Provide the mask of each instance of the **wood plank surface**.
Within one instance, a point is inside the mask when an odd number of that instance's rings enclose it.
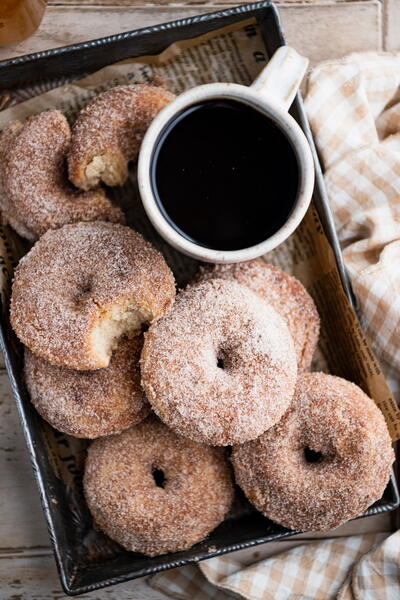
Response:
[[[207,0],[179,1],[174,0],[88,0],[48,0],[48,6],[71,6],[82,7],[82,5],[88,6],[119,7],[152,5],[157,6],[168,4],[175,6],[187,4],[199,5],[204,4],[211,6],[218,3],[223,3],[231,5],[238,5],[246,3],[239,0]],[[359,4],[369,0],[274,0],[278,8],[286,4],[303,6],[307,4],[311,6],[339,4],[351,4],[355,2]]]
[[[383,37],[384,49],[390,51],[400,51],[400,0],[383,0]]]
[[[0,556],[0,600],[67,600],[70,596],[65,595],[61,589],[53,556],[50,551],[34,552],[25,551],[14,555]],[[78,598],[90,600],[167,600],[167,596],[151,588],[142,580],[140,579],[82,595]]]
[[[48,547],[49,541],[31,466],[29,460],[14,400],[12,396],[7,376],[4,370],[0,370],[0,552],[3,553],[10,549]]]
[[[288,43],[310,58],[312,64],[325,59],[336,57],[355,51],[381,49],[381,3],[377,0],[369,0],[358,2],[325,3],[316,5],[284,4],[280,5],[280,12]],[[202,4],[143,6],[49,6],[40,28],[31,38],[17,45],[0,48],[0,60],[29,53],[139,28],[163,22],[221,9],[227,6],[219,1],[217,5]]]

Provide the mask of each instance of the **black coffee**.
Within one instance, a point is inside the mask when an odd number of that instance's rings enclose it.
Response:
[[[152,177],[153,191],[160,208],[171,225],[188,239],[200,245],[217,250],[236,250],[252,246],[266,239],[279,230],[286,221],[294,206],[299,186],[297,159],[291,144],[276,125],[256,110],[236,101],[226,100],[222,101],[208,101],[183,111],[162,132],[155,149]]]

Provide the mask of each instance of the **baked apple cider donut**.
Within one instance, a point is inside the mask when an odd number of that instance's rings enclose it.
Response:
[[[233,497],[233,488],[229,466],[221,450],[197,444],[174,433],[154,417],[151,416],[142,423],[117,435],[95,440],[89,447],[84,476],[84,493],[96,526],[128,550],[153,556],[185,549],[202,540],[221,523],[229,510]]]
[[[53,365],[26,348],[24,366],[25,381],[33,404],[42,417],[55,428],[60,431],[75,437],[92,438],[118,433],[142,421],[150,413],[150,407],[141,388],[139,362],[143,339],[143,335],[130,338],[123,338],[114,352],[107,368],[88,371],[79,371]]]
[[[109,186],[123,185],[128,175],[128,163],[137,158],[142,140],[151,122],[161,109],[173,99],[175,96],[159,85],[137,84],[128,86],[117,86],[97,96],[81,111],[72,128],[72,141],[68,159],[70,180],[78,187],[87,191],[102,181]]]
[[[173,307],[165,317],[154,323],[146,334],[141,361],[142,384],[150,404],[163,421],[178,433],[193,440],[213,445],[229,445],[254,439],[278,421],[289,406],[294,392],[297,372],[296,357],[292,338],[282,317],[269,305],[247,288],[233,281],[213,279],[191,286],[179,294]]]
[[[21,236],[34,241],[49,229],[56,229],[68,223],[98,220],[116,222],[124,222],[123,212],[105,197],[104,191],[100,189],[84,192],[75,188],[68,182],[66,170],[66,157],[71,135],[69,125],[63,114],[57,110],[50,110],[28,119],[25,123],[11,122],[0,135],[0,154],[2,159],[0,167],[1,190],[5,198],[2,202],[2,209],[4,217]]]
[[[235,264],[222,264],[203,267],[195,280],[200,281],[213,278],[232,279],[243,285],[247,286],[270,304],[285,320],[293,339],[296,351],[299,372],[307,371],[310,369],[312,358],[318,343],[320,319],[313,300],[299,280],[287,274],[277,267],[266,263],[261,259]]]
[[[18,217],[18,213],[7,195],[4,183],[4,175],[8,161],[9,153],[9,149],[22,125],[19,121],[14,121],[7,124],[7,126],[0,132],[0,210],[3,224],[9,225],[22,237],[28,239],[32,239],[32,234],[22,223]]]
[[[321,373],[312,373],[300,376],[292,405],[280,422],[257,439],[233,449],[232,459],[237,483],[257,509],[270,519],[286,527],[297,530],[326,530],[337,527],[349,519],[357,517],[374,502],[381,498],[389,478],[394,457],[390,436],[382,414],[374,402],[357,386],[341,378]]]
[[[53,364],[79,370],[104,368],[108,366],[111,354],[123,334],[140,333],[143,327],[164,314],[172,304],[175,294],[174,278],[162,255],[138,233],[123,225],[100,222],[67,225],[57,230],[48,231],[21,260],[15,272],[11,301],[11,323],[20,340],[32,351]]]

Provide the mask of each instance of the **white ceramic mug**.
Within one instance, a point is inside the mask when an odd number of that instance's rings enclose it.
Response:
[[[214,83],[198,86],[182,93],[159,113],[150,126],[142,142],[138,165],[138,177],[139,189],[144,207],[150,220],[160,235],[175,248],[192,257],[206,262],[221,263],[240,262],[258,257],[274,249],[291,235],[303,218],[311,201],[314,183],[314,166],[311,151],[305,135],[297,123],[288,113],[307,68],[309,61],[287,46],[281,46],[251,86],[228,83]],[[296,155],[299,179],[297,195],[290,215],[282,227],[268,238],[253,246],[237,250],[219,250],[202,246],[186,238],[173,227],[160,209],[153,190],[151,175],[155,147],[162,132],[182,111],[206,101],[223,99],[234,100],[245,104],[260,112],[277,126],[289,141]]]

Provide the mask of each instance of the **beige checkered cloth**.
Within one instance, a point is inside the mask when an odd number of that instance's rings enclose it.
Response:
[[[240,552],[207,560],[196,566],[190,565],[155,575],[149,582],[152,587],[173,598],[184,600],[228,600],[235,598],[254,600],[397,600],[400,596],[400,531],[385,539],[385,534],[370,534],[317,541],[300,545],[263,560],[247,565]]]
[[[306,107],[324,169],[327,188],[347,266],[360,306],[364,323],[378,356],[384,359],[383,365],[394,392],[399,392],[400,368],[400,56],[381,53],[352,54],[344,59],[322,63],[314,69],[309,79]],[[386,538],[385,534],[371,534],[320,540],[309,543],[283,541],[278,544],[285,551],[261,560],[247,551],[210,559],[195,566],[191,565],[154,576],[149,582],[151,586],[174,598],[186,600],[227,600],[232,597],[252,600],[400,600],[400,531]]]
[[[373,344],[375,353],[380,359],[395,393],[399,399],[400,353],[400,56],[382,53],[352,54],[343,60],[322,63],[314,70],[309,79],[306,107],[325,172],[325,181],[346,263],[362,312],[365,327]]]

